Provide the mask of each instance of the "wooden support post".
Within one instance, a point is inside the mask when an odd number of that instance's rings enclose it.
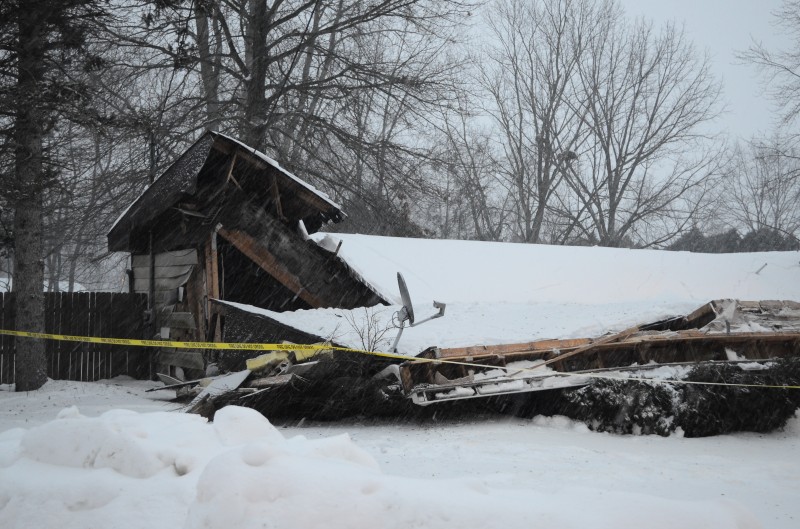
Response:
[[[307,290],[296,276],[286,269],[272,253],[251,236],[239,230],[230,230],[220,227],[218,233],[240,251],[265,271],[313,308],[319,308],[326,305],[322,300]]]
[[[206,260],[206,312],[207,332],[213,341],[221,341],[221,330],[219,322],[219,318],[212,317],[213,308],[210,299],[220,299],[220,288],[218,258],[217,237],[216,231],[213,231],[206,242],[205,256]]]
[[[221,294],[219,268],[219,257],[217,243],[217,234],[215,230],[210,236],[211,244],[212,285],[212,297],[215,299],[221,299]],[[212,321],[213,327],[213,341],[219,342],[222,338],[221,333],[221,325],[220,318],[216,317]]]

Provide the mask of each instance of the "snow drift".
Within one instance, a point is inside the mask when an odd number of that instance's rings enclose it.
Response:
[[[256,411],[231,406],[218,411],[213,425],[196,416],[160,412],[147,414],[115,409],[95,418],[83,417],[75,407],[64,410],[57,419],[27,430],[18,427],[0,435],[0,525],[5,528],[58,527],[63,529],[97,527],[166,527],[238,529],[261,527],[282,528],[514,528],[547,527],[640,528],[644,520],[649,528],[695,527],[716,528],[753,528],[759,525],[741,508],[727,501],[683,501],[640,494],[565,488],[553,493],[519,489],[494,489],[477,479],[422,480],[385,475],[371,455],[356,446],[346,434],[312,441],[300,436],[287,439]]]

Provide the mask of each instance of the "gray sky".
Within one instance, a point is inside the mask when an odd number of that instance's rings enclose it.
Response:
[[[723,79],[724,87],[723,95],[728,112],[719,119],[718,124],[723,131],[727,130],[732,136],[747,139],[758,133],[770,134],[777,119],[773,104],[767,99],[756,68],[750,65],[740,63],[735,56],[736,52],[745,50],[753,40],[761,41],[771,49],[788,48],[790,41],[787,36],[778,32],[772,12],[782,4],[781,0],[620,0],[628,15],[633,17],[644,16],[659,24],[672,20],[684,24],[687,35],[699,49],[708,51],[715,74]]]

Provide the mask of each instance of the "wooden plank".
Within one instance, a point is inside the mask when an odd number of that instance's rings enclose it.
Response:
[[[233,170],[234,170],[238,155],[235,151],[234,154],[229,165],[227,172],[225,182],[233,182],[237,188],[242,189],[240,185],[233,175]]]
[[[116,334],[124,338],[153,338],[145,333],[146,328],[143,316],[147,306],[147,295],[140,294],[124,306],[117,305],[115,312],[120,315],[117,320],[119,324]],[[125,373],[136,378],[152,378],[152,356],[155,349],[151,348],[130,348],[125,350],[126,358]]]
[[[115,296],[110,299],[109,313],[110,317],[109,333],[116,337],[122,337],[122,333],[121,329],[122,317],[127,309],[123,305],[121,296]],[[109,370],[109,379],[123,374],[128,374],[127,363],[128,349],[114,348],[110,354],[108,372]]]
[[[205,303],[204,312],[207,320],[210,314],[211,306],[212,272],[211,258],[210,243],[210,239],[207,239],[204,245],[204,295]]]
[[[4,336],[0,336],[0,384],[8,384],[12,382],[7,381],[6,374],[6,370],[7,358],[5,349]],[[0,291],[0,329],[7,329],[4,325],[3,309],[5,298],[5,293]]]
[[[210,294],[215,299],[220,299],[219,258],[217,244],[217,237],[216,230],[210,234],[210,254],[211,268],[210,272],[211,276],[211,285]]]
[[[556,363],[576,354],[595,352],[616,351],[628,349],[633,350],[642,345],[647,345],[658,348],[670,345],[687,350],[694,349],[695,345],[707,346],[716,344],[727,345],[745,344],[757,342],[763,344],[800,343],[800,332],[754,332],[707,334],[692,330],[659,334],[632,336],[622,339],[618,337],[625,332],[609,336],[580,347],[558,349],[562,353],[547,360],[545,364]],[[481,363],[496,356],[487,352],[486,354],[443,357],[442,360],[461,361],[467,361]],[[525,359],[532,355],[538,355],[540,351],[521,351],[505,353],[507,363]],[[649,354],[657,354],[658,349],[648,349]]]
[[[554,349],[562,350],[571,349],[591,343],[593,341],[588,338],[580,338],[578,339],[565,339],[561,340],[555,339],[542,340],[524,343],[474,346],[458,348],[452,348],[440,349],[439,353],[439,357],[444,359],[447,358],[471,356],[477,357],[518,353],[535,353],[539,352],[544,353],[550,352]]]
[[[219,228],[219,234],[265,271],[315,309],[324,306],[324,302],[305,289],[297,277],[290,272],[263,246],[259,242],[242,231]]]
[[[220,283],[219,262],[219,258],[216,229],[210,236],[210,249],[211,283],[210,298],[215,299],[220,299],[222,295]],[[212,335],[211,337],[212,341],[221,341],[221,326],[219,318],[215,317],[213,306],[209,305],[207,314],[211,315],[209,324]]]
[[[90,293],[77,293],[72,296],[73,306],[72,305],[71,334],[82,336],[87,336],[89,331],[89,317],[90,297]],[[83,343],[73,343],[70,356],[68,379],[77,381],[82,380],[87,349],[87,344]]]
[[[282,374],[273,376],[254,379],[248,383],[248,387],[257,388],[262,388],[280,386],[285,385],[293,381],[297,377],[293,374]]]
[[[68,334],[64,331],[66,326],[63,320],[65,312],[64,309],[69,299],[73,295],[70,293],[61,293],[58,300],[57,307],[58,316],[57,321],[57,328],[53,331],[59,334]],[[69,344],[66,342],[57,342],[57,348],[55,354],[56,355],[53,372],[53,377],[54,379],[60,376],[65,352],[68,351]]]
[[[90,343],[87,344],[85,360],[82,372],[82,380],[87,381],[93,381],[94,368],[95,362],[95,355],[97,350],[98,344]],[[89,303],[88,312],[89,318],[87,322],[87,331],[86,336],[91,336],[95,335],[96,329],[96,319],[97,315],[96,306],[96,292],[89,292]]]
[[[95,301],[95,324],[93,332],[95,336],[104,337],[112,337],[109,332],[109,319],[111,304],[111,293],[105,292],[101,292],[96,294]],[[108,355],[113,346],[105,345],[101,345],[96,348],[94,356],[93,376],[93,380],[108,379]]]
[[[195,316],[195,322],[197,328],[193,338],[197,340],[207,340],[206,319],[205,297],[204,280],[204,268],[196,267],[185,287],[185,305]]]
[[[206,314],[211,314],[211,299],[220,299],[220,293],[219,262],[219,256],[217,246],[217,237],[216,230],[209,235],[205,245],[205,268],[206,290],[207,297]]]
[[[703,305],[689,314],[684,318],[686,322],[687,326],[698,328],[712,320],[716,317],[716,313],[714,311],[713,303],[710,302]]]
[[[541,366],[545,366],[556,362],[560,362],[575,355],[584,354],[593,350],[597,347],[604,344],[609,344],[618,342],[630,336],[639,331],[640,326],[638,325],[594,341],[593,342],[579,347],[569,352],[563,353],[551,359],[544,362]]]
[[[187,249],[158,253],[155,256],[155,266],[160,267],[182,265],[196,265],[198,262],[198,257],[195,249]],[[149,254],[139,254],[131,256],[131,268],[149,268],[150,264],[150,259]]]
[[[115,296],[111,301],[111,306],[109,310],[112,324],[109,331],[116,337],[125,338],[145,338],[140,329],[144,326],[143,309],[137,304],[138,296]],[[130,367],[130,348],[114,347],[112,354],[110,372],[111,377],[122,375],[136,376],[136,372]]]
[[[73,307],[75,295],[67,295],[61,301],[61,306],[60,327],[63,334],[72,334],[74,328],[72,327],[73,319]],[[76,344],[69,342],[65,342],[60,349],[57,375],[54,377],[62,380],[68,380],[70,375],[69,371],[71,354]]]

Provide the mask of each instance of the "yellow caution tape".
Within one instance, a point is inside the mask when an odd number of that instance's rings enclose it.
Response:
[[[270,351],[304,349],[331,349],[331,346],[322,344],[311,345],[295,344],[261,343],[233,343],[211,342],[175,341],[165,340],[150,340],[123,338],[90,337],[18,331],[0,330],[0,335],[4,335],[62,341],[93,343],[113,345],[122,345],[142,347],[159,347],[189,349],[245,350],[259,350]]]
[[[0,329],[0,335],[51,340],[142,347],[157,347],[187,349],[244,350],[271,351],[314,350],[332,350],[365,354],[377,357],[422,363],[448,364],[491,369],[511,370],[513,368],[450,360],[413,357],[400,354],[380,352],[322,344],[270,343],[203,342],[189,341],[149,340],[122,338],[91,337],[6,330]],[[776,389],[800,389],[800,386],[788,386],[689,381],[676,379],[654,379],[631,377],[624,378],[591,373],[569,372],[552,372],[547,375],[564,376],[582,376],[615,380],[645,381],[655,383],[667,383],[745,387]],[[533,371],[544,366],[534,366],[527,368],[514,368],[514,372],[525,371]]]
[[[365,354],[391,359],[406,360],[435,363],[446,363],[484,368],[488,367],[483,364],[433,359],[410,357],[406,355],[380,352],[323,344],[267,343],[208,342],[190,341],[151,340],[127,338],[115,338],[93,337],[6,330],[0,329],[0,335],[50,340],[144,347],[154,347],[188,349],[279,351],[316,350],[332,350]]]

